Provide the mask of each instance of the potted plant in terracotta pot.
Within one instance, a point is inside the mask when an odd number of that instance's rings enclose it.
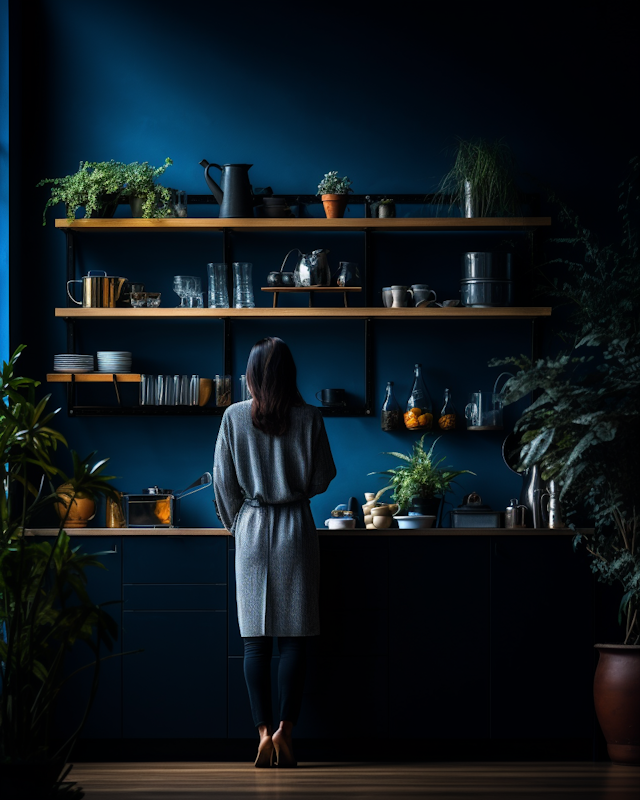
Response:
[[[424,446],[425,434],[413,444],[412,453],[386,452],[382,454],[392,456],[405,462],[401,465],[381,472],[371,473],[390,477],[389,484],[377,493],[377,497],[388,490],[393,489],[393,501],[398,504],[401,514],[411,510],[421,514],[438,517],[443,500],[456,478],[463,474],[476,474],[466,470],[453,470],[449,467],[440,467],[446,457],[435,458],[433,453],[439,437],[434,440],[427,451]]]
[[[347,206],[348,194],[353,191],[350,187],[352,182],[347,176],[339,178],[336,170],[325,174],[318,186],[317,194],[321,196],[325,212],[327,218],[339,218],[343,217]]]
[[[600,581],[619,587],[620,596],[618,620],[622,627],[619,644],[597,644],[600,654],[594,685],[595,708],[608,745],[610,757],[616,762],[640,764],[640,509],[639,496],[640,454],[640,312],[638,206],[639,160],[632,160],[630,177],[620,186],[622,221],[621,244],[602,246],[570,210],[559,204],[559,218],[570,227],[571,234],[551,241],[571,251],[554,258],[550,263],[564,266],[566,277],[549,281],[551,293],[574,310],[567,330],[562,331],[563,348],[554,355],[534,362],[523,356],[496,362],[516,365],[519,371],[503,388],[505,405],[534,393],[535,399],[518,420],[520,468],[538,464],[544,479],[553,480],[561,489],[560,496],[567,519],[581,509],[593,519],[594,535],[575,535],[575,546],[585,546],[591,557],[591,568]]]
[[[76,797],[68,782],[60,788],[71,767],[64,769],[83,722],[66,742],[54,742],[53,723],[58,696],[68,677],[63,673],[64,657],[71,647],[87,647],[88,665],[93,674],[88,706],[96,694],[101,656],[112,647],[118,628],[105,609],[92,603],[86,591],[86,569],[101,566],[94,555],[81,554],[64,531],[66,520],[64,514],[53,542],[24,534],[27,529],[59,500],[52,482],[62,479],[76,492],[90,497],[117,494],[103,474],[106,461],[91,465],[91,456],[82,460],[75,456],[73,475],[66,475],[53,462],[57,450],[66,444],[63,436],[50,426],[55,413],[47,410],[48,396],[38,401],[34,393],[39,382],[16,375],[15,368],[22,346],[2,368],[0,391],[0,616],[0,796],[5,800],[20,797],[52,797],[56,787]]]

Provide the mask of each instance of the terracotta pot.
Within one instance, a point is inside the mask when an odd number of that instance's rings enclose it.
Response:
[[[594,679],[594,700],[597,717],[607,743],[608,755],[614,763],[640,766],[640,645],[611,645],[597,644],[599,659]]]
[[[327,218],[342,218],[346,209],[348,198],[348,194],[323,194],[321,197],[325,212]]]
[[[96,510],[96,506],[94,500],[84,496],[80,496],[76,497],[73,487],[69,484],[62,484],[56,491],[60,499],[55,504],[55,508],[59,518],[63,520],[65,516],[67,508],[70,503],[70,509],[65,523],[64,524],[65,528],[79,528],[87,526],[87,522],[94,518]]]

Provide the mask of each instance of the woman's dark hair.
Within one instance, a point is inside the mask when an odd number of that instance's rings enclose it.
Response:
[[[267,434],[276,435],[283,435],[288,427],[291,407],[302,405],[304,402],[297,387],[297,370],[291,351],[284,341],[276,337],[268,337],[257,342],[252,349],[249,356],[246,375],[248,387],[253,397],[251,412],[253,425]]]

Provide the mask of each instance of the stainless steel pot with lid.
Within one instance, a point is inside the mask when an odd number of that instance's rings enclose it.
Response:
[[[86,276],[79,280],[73,280],[67,281],[67,293],[72,302],[86,308],[115,308],[118,301],[121,297],[127,278],[116,276],[109,276],[104,270],[90,270]],[[82,301],[76,300],[71,293],[70,285],[75,283],[82,283]]]

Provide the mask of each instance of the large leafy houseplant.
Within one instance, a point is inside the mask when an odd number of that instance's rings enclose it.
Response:
[[[76,492],[90,496],[114,494],[108,476],[104,476],[105,460],[93,465],[73,454],[73,475],[66,475],[53,461],[59,446],[67,446],[63,437],[50,424],[56,412],[47,411],[48,396],[36,401],[37,381],[17,375],[15,369],[22,345],[3,366],[0,390],[0,522],[0,780],[9,795],[12,780],[34,780],[34,775],[42,775],[45,782],[55,782],[85,719],[67,741],[54,743],[52,726],[58,695],[69,678],[63,671],[65,655],[76,642],[84,641],[91,651],[89,667],[93,669],[89,707],[96,692],[102,652],[111,650],[118,628],[105,609],[92,603],[86,589],[88,568],[102,566],[93,555],[81,554],[64,531],[64,515],[53,543],[26,534],[40,514],[59,500],[52,481],[70,482]]]
[[[520,459],[522,468],[539,463],[544,479],[554,479],[561,488],[561,498],[570,518],[579,508],[586,509],[595,526],[593,536],[575,535],[575,545],[585,544],[591,558],[591,568],[601,581],[620,586],[619,622],[624,625],[624,644],[640,644],[640,532],[638,523],[640,492],[640,272],[638,225],[640,204],[638,188],[639,160],[632,159],[630,176],[620,186],[621,237],[618,245],[601,245],[594,236],[566,206],[559,204],[559,219],[570,226],[570,235],[552,240],[559,246],[569,248],[569,255],[562,254],[549,262],[565,268],[566,278],[550,280],[550,291],[572,310],[568,330],[563,331],[564,347],[554,355],[533,362],[525,356],[494,362],[515,364],[519,372],[507,382],[503,394],[506,405],[534,392],[534,398],[515,426],[520,438]]]
[[[401,460],[404,464],[381,472],[371,473],[390,477],[388,485],[378,492],[378,496],[389,490],[393,490],[393,501],[399,505],[401,511],[407,511],[416,501],[427,501],[445,497],[456,477],[466,473],[473,474],[468,470],[452,470],[448,467],[440,467],[446,456],[436,459],[434,455],[434,449],[439,437],[434,440],[428,450],[424,449],[424,435],[413,444],[412,453],[389,452],[383,453]]]
[[[466,140],[459,137],[453,165],[447,174],[442,178],[434,202],[441,204],[446,196],[449,201],[449,208],[459,207],[464,217],[492,217],[513,216],[518,213],[519,197],[515,179],[515,160],[511,150],[503,140],[491,141],[481,138]]]
[[[113,160],[102,162],[81,161],[77,172],[60,178],[45,178],[38,183],[37,187],[51,184],[51,195],[47,201],[43,213],[43,225],[46,225],[46,211],[61,202],[65,204],[67,220],[71,221],[75,219],[78,208],[83,207],[87,218],[91,217],[112,216],[119,201],[124,198],[139,197],[143,199],[143,216],[147,218],[166,216],[170,211],[169,202],[171,198],[170,190],[155,183],[155,179],[160,175],[173,163],[168,157],[162,166],[157,168],[150,166],[148,162],[127,164]]]

